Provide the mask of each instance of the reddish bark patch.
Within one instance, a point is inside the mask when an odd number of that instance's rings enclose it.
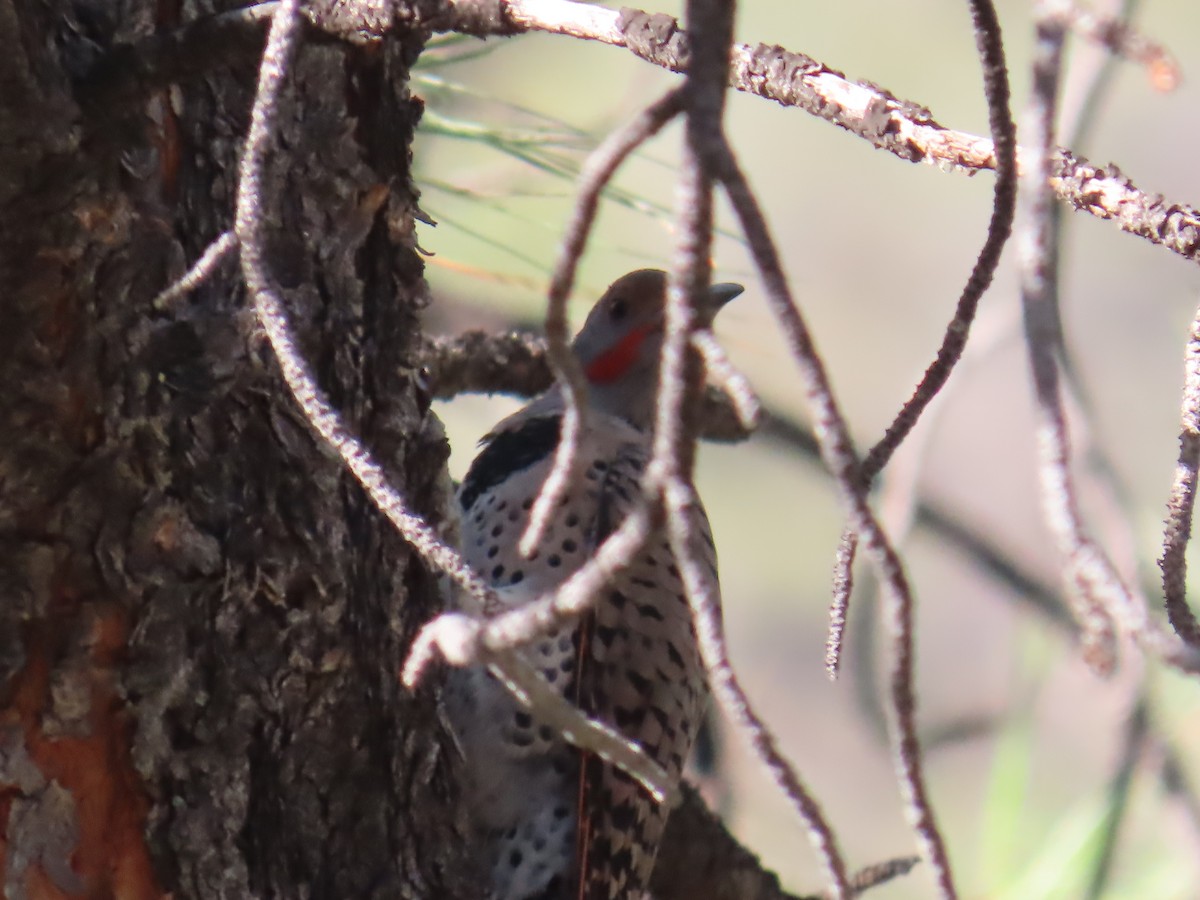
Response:
[[[125,614],[113,604],[88,604],[30,628],[25,635],[26,664],[9,685],[0,715],[0,726],[19,726],[25,752],[45,779],[68,791],[74,802],[78,841],[67,861],[84,889],[59,885],[47,871],[46,860],[28,867],[23,876],[30,898],[150,900],[166,896],[155,878],[143,832],[149,804],[130,758],[132,721],[115,689],[114,667],[124,650],[128,630]],[[89,707],[77,720],[64,725],[52,705],[51,687],[67,681],[77,697],[87,697]],[[10,807],[21,794],[17,786],[0,783],[0,849],[12,842],[37,839],[33,835],[7,834]],[[4,881],[6,853],[0,853],[0,883]]]

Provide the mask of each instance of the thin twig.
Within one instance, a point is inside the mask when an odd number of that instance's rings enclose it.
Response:
[[[402,495],[390,485],[383,470],[357,438],[348,431],[317,385],[297,347],[278,287],[269,267],[264,246],[262,178],[277,112],[281,85],[291,62],[300,25],[299,0],[282,0],[272,21],[263,57],[248,131],[240,163],[234,230],[241,247],[242,272],[259,320],[274,351],[287,384],[312,427],[340,457],[384,515],[426,562],[447,574],[481,607],[500,604],[494,592],[465,562],[455,550],[444,543],[422,518],[410,512]],[[488,659],[489,665],[520,699],[539,703],[538,712],[552,718],[567,740],[613,761],[659,797],[668,789],[665,775],[644,753],[613,731],[591,721],[560,697],[558,703],[544,698],[556,695],[532,667],[510,651]],[[427,654],[432,638],[417,647],[419,655]],[[459,665],[469,661],[460,651],[467,645],[459,643]]]
[[[670,542],[691,604],[711,688],[731,722],[742,732],[776,784],[790,800],[806,829],[810,842],[825,865],[827,879],[832,884],[834,898],[855,896],[836,839],[818,802],[779,747],[776,738],[754,709],[730,662],[721,619],[720,606],[706,566],[697,557],[687,529],[679,529],[677,523],[694,514],[697,501],[692,491],[676,482],[671,488],[667,507],[676,514],[668,517]]]
[[[963,354],[980,300],[991,283],[1012,228],[1017,193],[1016,130],[1010,110],[1010,92],[1000,24],[991,0],[970,0],[977,50],[982,66],[985,95],[997,161],[997,176],[994,187],[993,204],[986,239],[958,300],[956,308],[933,362],[927,368],[910,399],[905,403],[879,441],[868,451],[861,464],[861,476],[868,486],[911,431],[931,401],[943,387]],[[825,663],[830,678],[836,678],[846,617],[853,584],[853,563],[857,542],[852,531],[843,532],[835,564]]]
[[[699,330],[692,335],[692,344],[699,352],[704,362],[705,370],[730,402],[741,426],[748,433],[758,427],[762,412],[759,400],[748,380],[736,369],[710,330]]]
[[[1037,40],[1028,127],[1033,140],[1024,177],[1024,214],[1018,258],[1027,340],[1037,402],[1039,467],[1045,516],[1067,564],[1068,594],[1081,627],[1084,656],[1097,671],[1110,672],[1115,662],[1114,630],[1109,609],[1115,596],[1128,599],[1125,588],[1105,556],[1084,533],[1071,474],[1067,427],[1060,394],[1057,348],[1061,343],[1057,305],[1057,286],[1052,277],[1049,172],[1064,30],[1056,4],[1042,0],[1037,9]]]
[[[558,259],[550,282],[545,323],[548,360],[562,391],[564,406],[560,437],[552,466],[537,496],[518,547],[522,556],[530,556],[541,542],[552,514],[575,479],[579,437],[586,415],[587,388],[583,372],[570,347],[567,314],[567,300],[573,287],[575,272],[597,213],[600,195],[619,167],[635,149],[660,131],[682,109],[682,91],[676,88],[648,106],[623,128],[610,135],[591,155],[583,167],[574,209],[560,246]]]
[[[1063,13],[1066,25],[1074,32],[1105,47],[1111,54],[1127,59],[1144,67],[1154,88],[1162,92],[1174,91],[1182,79],[1180,68],[1168,50],[1160,44],[1150,40],[1135,29],[1126,18],[1101,15],[1079,3],[1072,2],[1067,5]]]
[[[893,639],[890,689],[893,748],[907,811],[925,859],[930,863],[942,898],[957,896],[947,855],[925,788],[915,717],[916,698],[913,683],[912,594],[900,560],[872,512],[849,431],[832,392],[829,378],[812,342],[808,328],[794,302],[775,245],[757,201],[731,151],[726,146],[719,174],[748,240],[770,302],[790,344],[791,352],[803,375],[821,449],[821,457],[835,479],[846,506],[851,526],[860,538],[888,593],[886,620]]]
[[[658,900],[732,900],[736,898],[759,900],[828,900],[828,894],[794,894],[781,889],[777,876],[765,870],[752,853],[734,841],[715,813],[711,811],[694,786],[683,784],[681,791],[681,802],[671,813],[664,833],[651,884],[651,895]],[[912,856],[875,863],[862,868],[849,879],[852,896],[861,896],[868,890],[908,873],[920,860]]]
[[[624,569],[644,547],[658,515],[654,505],[640,502],[601,544],[587,563],[579,568],[556,590],[519,606],[496,614],[481,624],[480,640],[491,652],[519,648],[542,636],[572,623],[590,609],[593,601],[603,587]]]
[[[205,283],[222,263],[235,251],[238,245],[238,239],[232,231],[226,231],[217,237],[204,251],[187,272],[156,296],[150,305],[156,309],[164,309],[170,306]]]
[[[1091,74],[1086,77],[1086,88],[1080,92],[1079,100],[1070,106],[1064,101],[1060,113],[1060,130],[1068,139],[1068,145],[1077,148],[1082,152],[1088,148],[1105,99],[1111,91],[1120,60],[1112,52],[1105,52]],[[1114,15],[1121,21],[1131,22],[1141,0],[1119,0],[1119,8]],[[1073,63],[1070,71],[1072,75],[1080,71],[1079,63]],[[1055,210],[1062,212],[1060,204]]]
[[[587,717],[565,697],[550,686],[534,666],[512,649],[491,650],[482,642],[480,618],[457,613],[449,613],[438,617],[421,629],[406,662],[402,675],[403,683],[410,688],[416,684],[425,668],[438,656],[454,666],[486,665],[522,705],[534,712],[540,722],[553,729],[571,744],[593,753],[630,774],[660,803],[669,799],[670,780],[666,772],[635,743],[607,724]]]
[[[732,39],[734,4],[720,0],[688,0],[687,13],[694,54],[687,78],[688,106],[676,199],[678,233],[674,263],[669,276],[665,329],[656,402],[653,455],[645,476],[646,488],[664,499],[668,537],[692,611],[699,646],[709,682],[726,713],[747,736],[752,747],[805,823],[810,842],[822,863],[834,896],[840,900],[851,896],[846,872],[835,838],[820,809],[753,709],[731,666],[721,622],[719,593],[714,574],[695,556],[697,501],[692,483],[702,365],[694,343],[701,324],[696,311],[711,278],[710,262],[713,220],[713,166],[725,141],[722,128],[729,49]]]
[[[1200,463],[1200,308],[1198,308],[1192,323],[1185,359],[1185,381],[1182,404],[1179,454],[1168,504],[1168,512],[1160,561],[1166,611],[1171,625],[1180,638],[1193,647],[1200,647],[1200,624],[1188,604],[1186,593],[1187,560],[1186,551],[1190,540],[1196,491],[1197,468]]]

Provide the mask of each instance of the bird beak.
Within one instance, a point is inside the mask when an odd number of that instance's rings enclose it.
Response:
[[[735,283],[718,283],[711,285],[709,292],[709,297],[712,302],[714,313],[719,310],[730,301],[743,293],[745,289],[742,285]]]

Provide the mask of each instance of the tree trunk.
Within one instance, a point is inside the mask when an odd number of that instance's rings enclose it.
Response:
[[[216,64],[199,79],[138,95],[105,90],[110,50],[214,12],[202,3],[0,0],[0,481],[0,877],[7,897],[471,897],[449,770],[452,760],[430,690],[407,694],[396,675],[414,630],[438,608],[436,583],[303,421],[251,316],[233,262],[187,298],[163,305],[154,297],[229,224],[256,71]],[[410,142],[422,106],[408,94],[408,70],[424,40],[413,33],[362,46],[304,43],[295,62],[263,198],[272,256],[305,352],[326,391],[421,513],[436,521],[444,511],[446,446],[417,373],[418,315],[427,295],[413,231],[416,193],[409,179]]]

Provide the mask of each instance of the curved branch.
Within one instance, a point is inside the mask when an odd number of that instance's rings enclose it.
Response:
[[[994,147],[990,139],[941,126],[926,107],[898,98],[883,88],[847,79],[843,73],[804,54],[761,43],[733,45],[729,86],[818,116],[907,161],[922,162],[971,174],[996,167]],[[434,28],[480,35],[544,31],[623,47],[650,63],[675,72],[685,71],[689,56],[685,34],[674,17],[626,8],[615,10],[568,0],[451,0],[446,17],[434,23]],[[1096,166],[1065,148],[1056,148],[1051,155],[1050,184],[1057,199],[1075,210],[1115,222],[1120,228],[1193,261],[1200,262],[1200,209],[1143,192],[1113,165]],[[1026,154],[1018,152],[1019,167]]]

